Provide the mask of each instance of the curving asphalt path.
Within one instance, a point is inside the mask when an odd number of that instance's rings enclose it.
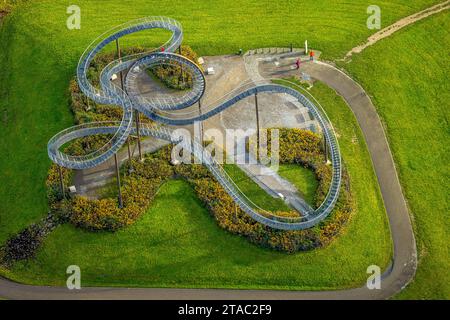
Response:
[[[154,299],[158,300],[173,299],[184,299],[188,300],[203,299],[230,299],[234,300],[247,299],[283,300],[294,299],[386,299],[398,292],[408,284],[414,276],[417,264],[417,256],[414,236],[408,211],[399,181],[389,146],[380,120],[373,104],[361,86],[344,73],[332,66],[321,62],[303,64],[302,69],[310,74],[313,78],[318,79],[337,91],[345,100],[355,115],[365,137],[383,197],[384,203],[389,219],[394,246],[393,263],[383,275],[380,290],[369,290],[364,286],[359,288],[333,291],[298,291],[264,290],[201,289],[141,288],[99,288],[87,287],[77,291],[71,291],[62,287],[34,286],[20,284],[4,279],[0,279],[0,296],[10,299]]]

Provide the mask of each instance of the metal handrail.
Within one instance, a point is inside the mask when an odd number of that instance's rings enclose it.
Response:
[[[197,102],[203,95],[206,83],[200,67],[194,62],[172,52],[181,44],[183,36],[181,25],[173,19],[162,17],[150,17],[131,21],[111,29],[96,38],[83,53],[78,63],[77,72],[79,86],[84,94],[98,103],[116,104],[124,110],[121,121],[113,121],[86,123],[65,129],[51,138],[48,143],[48,153],[51,160],[60,165],[70,168],[83,169],[95,166],[107,160],[120,149],[130,134],[136,132],[136,128],[132,127],[133,111],[138,110],[159,123],[150,125],[142,123],[139,133],[167,140],[173,143],[179,143],[196,157],[201,160],[236,203],[250,216],[257,221],[274,228],[289,230],[309,228],[326,217],[331,212],[338,198],[341,182],[341,158],[338,141],[332,125],[319,102],[301,87],[289,82],[289,86],[271,83],[270,80],[255,81],[251,80],[244,82],[238,87],[203,108],[202,114],[189,117],[195,111],[174,113],[168,111],[183,110]],[[329,147],[333,168],[331,184],[324,201],[312,214],[305,217],[280,217],[261,208],[246,196],[224,169],[198,141],[187,141],[173,135],[171,130],[160,124],[181,125],[204,120],[232,106],[239,101],[259,92],[282,93],[291,95],[309,109],[322,129],[325,140]],[[89,65],[99,51],[109,43],[127,34],[151,28],[162,28],[172,31],[172,36],[163,46],[167,47],[164,53],[153,51],[131,55],[112,61],[100,72],[100,88],[95,88],[87,77]],[[161,98],[157,96],[150,101],[143,99],[131,82],[136,76],[136,67],[146,67],[161,64],[180,64],[193,74],[194,89],[180,97]],[[100,148],[86,155],[76,156],[63,153],[59,150],[65,143],[93,134],[113,134],[112,138]],[[125,81],[128,90],[124,91],[110,80],[113,74],[126,71]],[[304,91],[311,97],[315,104],[300,92]]]

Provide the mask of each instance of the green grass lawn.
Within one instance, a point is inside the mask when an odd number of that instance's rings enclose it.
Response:
[[[367,277],[366,270],[369,265],[376,264],[386,268],[391,256],[391,242],[385,212],[366,146],[352,113],[341,99],[325,86],[318,84],[313,89],[314,96],[320,97],[339,133],[342,150],[350,175],[355,196],[357,210],[342,234],[328,247],[310,252],[303,252],[291,255],[263,249],[251,244],[245,239],[220,229],[196,197],[191,188],[186,182],[178,180],[169,181],[160,190],[149,211],[133,225],[115,233],[100,232],[96,233],[86,232],[68,225],[61,226],[48,237],[34,260],[16,264],[12,271],[2,273],[16,280],[36,284],[65,284],[65,268],[72,263],[81,266],[83,285],[152,286],[260,288],[318,289],[351,287],[363,284]]]
[[[236,165],[232,164],[224,164],[223,167],[227,173],[232,179],[243,193],[254,203],[259,207],[265,210],[272,211],[290,211],[292,210],[282,199],[273,197],[266,192],[243,171]]]
[[[405,194],[413,217],[419,252],[419,266],[415,280],[398,298],[450,298],[450,257],[448,248],[450,224],[449,220],[450,202],[448,189],[449,173],[448,167],[450,158],[448,141],[450,137],[449,124],[450,108],[449,110],[450,92],[449,78],[450,70],[448,58],[450,20],[447,12],[422,21],[401,31],[369,48],[360,55],[355,56],[350,64],[345,66],[360,82],[370,94],[384,123]]]
[[[81,30],[68,30],[65,26],[67,1],[44,0],[39,2],[31,1],[15,9],[12,14],[5,18],[0,28],[0,71],[0,102],[2,138],[0,145],[0,197],[0,242],[46,214],[47,210],[44,183],[46,172],[50,163],[46,151],[46,144],[50,137],[73,122],[67,103],[67,88],[70,80],[75,73],[75,68],[80,55],[89,43],[108,28],[131,19],[152,15],[166,15],[177,19],[183,24],[186,35],[185,43],[191,45],[200,55],[225,54],[247,48],[287,45],[292,42],[297,47],[307,38],[311,46],[325,52],[326,57],[338,57],[353,46],[363,41],[371,31],[365,27],[366,8],[370,1],[335,1],[332,6],[326,1],[307,1],[299,5],[293,2],[269,3],[254,0],[250,1],[218,2],[213,5],[203,1],[185,1],[175,4],[171,1],[134,1],[132,5],[122,1],[77,1],[82,13]],[[432,0],[416,1],[410,4],[399,0],[378,2],[385,9],[382,22],[385,26],[400,18],[437,2]],[[144,44],[155,45],[157,40],[164,40],[160,32],[142,32],[122,44]]]
[[[313,171],[296,164],[280,164],[279,167],[278,174],[283,178],[292,183],[297,189],[299,193],[306,202],[314,207],[314,201],[316,190],[318,186],[318,182]]]
[[[323,58],[338,58],[373,32],[365,27],[366,9],[371,1],[305,1],[300,5],[294,2],[239,1],[210,3],[202,1],[184,1],[174,5],[171,1],[134,1],[132,6],[124,1],[78,1],[82,12],[82,30],[70,31],[65,28],[67,2],[45,0],[27,4],[6,18],[0,29],[0,104],[2,137],[0,141],[0,242],[46,214],[47,210],[44,181],[49,162],[46,152],[47,141],[54,134],[73,123],[67,102],[67,87],[74,74],[78,58],[90,41],[108,28],[131,19],[151,15],[166,15],[178,19],[183,25],[186,34],[184,43],[191,45],[200,55],[225,54],[246,48],[295,45],[300,46],[306,38],[312,47],[324,52]],[[136,225],[114,234],[91,234],[64,225],[51,234],[36,260],[18,266],[8,275],[18,280],[39,283],[63,283],[66,266],[80,260],[85,284],[111,284],[123,281],[130,285],[163,285],[173,272],[183,273],[184,264],[202,270],[201,275],[186,271],[192,278],[177,281],[177,285],[188,286],[193,283],[208,286],[271,286],[278,283],[300,288],[344,287],[362,283],[366,277],[365,271],[368,264],[386,265],[390,256],[390,243],[386,217],[363,138],[348,108],[325,87],[318,85],[312,89],[321,102],[330,101],[325,107],[340,135],[340,141],[356,197],[358,209],[345,234],[326,249],[289,256],[260,249],[217,228],[209,216],[202,220],[199,216],[208,214],[202,209],[190,210],[180,202],[176,213],[170,212],[166,215],[196,215],[195,219],[179,220],[171,226],[165,225],[165,233],[172,234],[170,230],[208,230],[206,235],[223,237],[228,252],[199,236],[202,246],[208,245],[204,252],[218,253],[217,259],[206,254],[196,261],[195,248],[191,249],[186,261],[163,255],[182,247],[172,241],[169,250],[166,243],[162,241],[152,257],[145,243],[154,244],[152,229],[158,230],[158,210],[154,215],[152,209]],[[409,205],[414,215],[421,256],[417,279],[400,297],[404,298],[433,297],[448,297],[448,217],[448,194],[446,190],[448,150],[444,141],[448,141],[448,85],[445,77],[448,42],[448,20],[445,13],[408,28],[368,49],[346,66],[362,83],[374,99],[387,127],[390,141]],[[429,0],[408,2],[398,0],[376,2],[382,9],[382,27],[386,26],[398,19],[438,2]],[[190,193],[186,185],[178,181],[165,186],[154,206],[172,205],[171,192]],[[155,44],[162,34],[145,33],[126,40],[122,44]],[[115,237],[125,239],[138,239],[136,247],[112,241]],[[231,273],[241,267],[263,276],[251,280],[252,274]],[[149,273],[157,258],[167,262],[155,267],[158,273]],[[164,273],[165,267],[171,263],[173,268]],[[222,257],[224,268],[215,269],[221,261]],[[140,232],[149,238],[136,236]]]

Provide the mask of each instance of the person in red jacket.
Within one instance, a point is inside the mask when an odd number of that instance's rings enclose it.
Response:
[[[309,54],[310,58],[310,61],[314,61],[314,55],[315,55],[314,51],[310,50]]]

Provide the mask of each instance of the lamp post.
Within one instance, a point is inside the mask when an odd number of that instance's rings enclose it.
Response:
[[[60,188],[62,196],[62,198],[65,198],[65,192],[64,187],[63,176],[61,166],[57,165],[58,167],[59,176],[60,182]]]
[[[256,153],[257,151],[256,158],[258,162],[259,160],[259,154],[260,136],[260,132],[259,115],[258,100],[257,95],[257,91],[255,94],[255,102],[256,120],[257,140],[257,148]]]
[[[181,79],[183,82],[184,85],[183,69],[183,67],[181,63],[180,64],[180,75]],[[182,53],[181,44],[179,47],[179,54],[181,57]]]
[[[121,52],[119,43],[119,39],[116,39],[116,49],[119,61],[121,61]],[[124,91],[124,84],[123,73],[124,72],[120,71],[120,75],[121,87],[122,91]]]
[[[118,196],[119,208],[122,208],[123,206],[122,196],[121,192],[120,175],[118,162],[117,153],[115,153],[114,156],[115,166],[116,172],[116,176],[118,191]]]
[[[136,126],[137,136],[137,140],[139,156],[139,161],[143,162],[142,153],[140,139],[140,115],[138,111],[139,110],[135,110],[135,118]]]
[[[114,156],[116,175],[118,192],[118,196],[119,208],[122,208],[123,206],[121,189],[120,178],[119,166],[118,162],[117,153],[115,153]],[[116,39],[116,49],[118,58],[121,63],[121,52],[119,43],[119,39]],[[120,71],[120,78],[121,88],[123,92],[124,90],[123,71]],[[131,157],[130,159],[130,165],[131,163]],[[129,150],[129,145],[128,148]]]
[[[137,141],[139,153],[139,160],[142,161],[142,155],[140,139],[140,124],[139,113],[136,109],[135,112],[135,117],[137,136]],[[117,54],[120,61],[121,58],[121,52],[119,43],[119,39],[116,39],[116,46]],[[122,91],[125,91],[124,86],[123,72],[121,71],[120,70],[120,75],[121,87]],[[131,166],[131,153],[129,152],[130,164]],[[128,141],[128,150],[129,148],[129,139]]]
[[[203,121],[200,120],[200,141],[203,148]],[[199,98],[198,104],[199,112],[200,117],[202,114],[201,107],[201,103]]]
[[[132,159],[130,149],[130,140],[128,136],[127,140],[128,158],[129,156],[130,171],[132,171]],[[116,47],[118,58],[121,62],[121,52],[119,43],[119,39],[116,39]],[[120,71],[120,75],[121,87],[122,91],[124,91],[125,93],[124,84],[123,73],[124,72]]]
[[[130,148],[130,137],[128,137],[127,140],[127,147],[129,162],[129,172],[130,174],[133,170],[132,160],[132,156]]]

